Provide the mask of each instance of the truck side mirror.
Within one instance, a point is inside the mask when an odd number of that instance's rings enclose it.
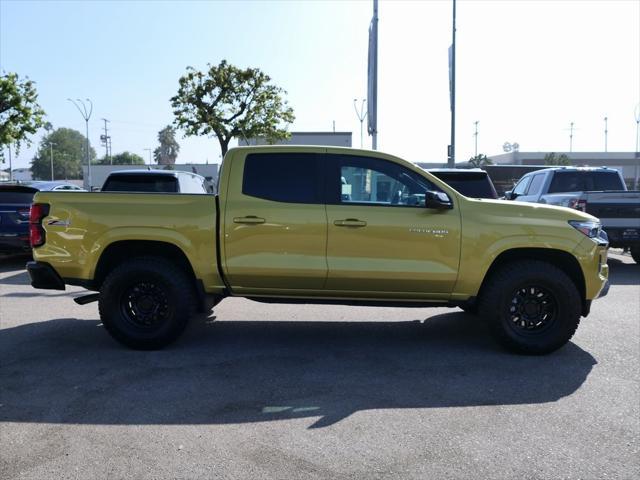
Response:
[[[505,194],[505,199],[508,200],[515,200],[515,199],[517,196],[518,195],[512,192],[514,191],[506,191]]]
[[[453,205],[452,201],[446,193],[437,191],[428,190],[425,195],[425,207],[431,209],[452,209]]]

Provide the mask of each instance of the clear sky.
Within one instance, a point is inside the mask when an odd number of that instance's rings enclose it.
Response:
[[[310,1],[38,1],[0,0],[0,70],[27,76],[36,82],[40,101],[54,127],[71,127],[84,132],[84,120],[66,98],[90,98],[95,106],[90,126],[90,141],[101,157],[104,153],[99,141],[103,118],[109,119],[114,153],[128,150],[149,158],[145,149],[157,147],[157,131],[174,120],[168,99],[176,93],[179,79],[188,64],[201,70],[224,59],[240,67],[259,67],[288,92],[287,97],[297,116],[292,131],[331,131],[334,120],[338,131],[353,131],[353,146],[360,146],[360,126],[353,107],[353,99],[366,97],[367,33],[372,11],[372,0]],[[568,151],[570,124],[575,123],[573,151],[604,151],[604,116],[608,117],[608,151],[633,151],[636,147],[634,110],[640,101],[640,0],[536,0],[459,0],[457,4],[457,161],[466,160],[474,154],[474,122],[479,120],[478,153],[501,154],[504,142],[519,142],[521,151]],[[451,42],[452,4],[450,0],[379,1],[379,149],[413,161],[444,162],[450,135],[450,123],[447,50]],[[219,162],[219,147],[215,139],[178,137],[182,148],[177,162]],[[23,148],[13,167],[28,167],[35,150]],[[365,134],[365,148],[370,147],[370,137]]]

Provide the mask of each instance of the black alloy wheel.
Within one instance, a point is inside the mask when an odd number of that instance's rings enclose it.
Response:
[[[509,312],[510,325],[516,333],[523,335],[536,335],[541,333],[552,327],[557,318],[558,312],[558,305],[556,300],[554,294],[547,289],[538,285],[528,285],[513,292]]]

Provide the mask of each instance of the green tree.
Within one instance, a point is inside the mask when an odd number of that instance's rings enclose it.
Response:
[[[202,72],[187,66],[187,73],[179,79],[178,93],[171,100],[175,118],[174,124],[185,131],[186,135],[201,135],[214,136],[218,139],[223,157],[227,151],[230,140],[234,137],[252,138],[263,137],[270,143],[288,138],[289,134],[286,128],[295,118],[293,110],[281,96],[287,92],[270,83],[271,78],[260,70],[256,68],[241,69],[222,60],[218,66],[207,65],[209,70]]]
[[[552,152],[545,155],[544,159],[545,165],[551,165],[570,166],[571,164],[569,157],[565,154],[561,154],[559,155],[554,152]]]
[[[158,141],[161,145],[155,149],[153,153],[155,162],[159,165],[171,165],[175,164],[180,148],[178,143],[175,138],[175,128],[169,125],[158,132]]]
[[[15,145],[17,153],[23,143],[30,145],[29,135],[35,134],[38,129],[43,126],[45,113],[37,102],[37,94],[34,82],[28,79],[21,80],[17,74],[12,72],[0,75],[0,160],[4,161],[4,147]]]
[[[54,179],[82,179],[82,167],[85,161],[86,137],[78,131],[67,128],[58,128],[45,135],[41,140],[36,154],[31,163],[31,171],[34,179],[51,180],[51,153],[53,153]],[[95,151],[90,145],[89,157],[93,163],[96,157]]]
[[[483,154],[479,154],[475,156],[470,158],[468,162],[470,168],[480,168],[488,165],[492,165],[493,164],[492,160],[487,157],[487,156]]]
[[[144,165],[145,163],[143,158],[139,155],[126,151],[124,151],[108,158],[106,157],[101,158],[98,163],[102,165]]]

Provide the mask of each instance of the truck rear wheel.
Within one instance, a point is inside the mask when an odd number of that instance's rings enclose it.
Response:
[[[148,350],[159,349],[173,342],[181,335],[194,312],[196,303],[191,280],[183,270],[165,259],[153,257],[138,257],[116,267],[106,278],[100,290],[99,307],[100,317],[105,328],[117,341],[133,349]]]
[[[581,312],[581,301],[579,292],[574,283],[563,271],[552,265],[542,261],[528,260],[515,262],[502,267],[489,278],[479,300],[479,313],[488,323],[498,341],[508,349],[521,354],[544,354],[552,352],[566,344],[574,334],[579,324]]]

